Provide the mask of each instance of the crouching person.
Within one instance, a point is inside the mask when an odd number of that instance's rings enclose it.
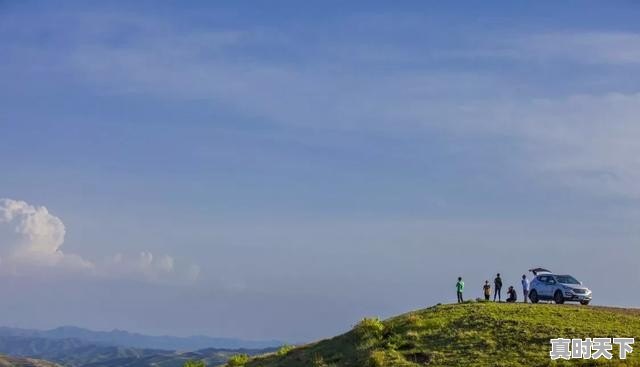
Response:
[[[507,292],[508,296],[506,302],[513,303],[517,301],[517,293],[515,290],[513,286],[510,286]]]

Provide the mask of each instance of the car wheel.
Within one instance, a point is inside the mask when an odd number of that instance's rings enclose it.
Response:
[[[564,302],[564,298],[561,291],[556,291],[554,295],[554,300],[556,304],[563,304]]]
[[[586,300],[588,301],[581,301],[580,303],[581,305],[585,305],[585,306],[589,304],[590,301]]]
[[[529,297],[532,303],[538,303],[539,301],[538,295],[536,290],[532,290],[529,295]]]

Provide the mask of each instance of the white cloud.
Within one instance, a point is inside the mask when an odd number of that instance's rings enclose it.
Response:
[[[144,251],[133,257],[126,257],[119,253],[110,257],[105,260],[103,266],[99,269],[106,275],[122,277],[133,277],[142,278],[151,281],[160,281],[167,280],[174,277],[181,276],[184,280],[195,281],[198,277],[192,277],[190,273],[190,268],[187,268],[183,274],[179,274],[175,266],[175,260],[171,257],[167,255],[156,257],[150,252]]]
[[[253,64],[241,65],[228,63],[224,57],[202,57],[202,44],[189,42],[189,37],[168,46],[173,51],[158,58],[162,50],[148,45],[115,50],[108,47],[78,50],[73,59],[74,66],[97,82],[123,91],[133,90],[164,98],[208,99],[234,106],[245,113],[259,116],[275,123],[325,129],[378,130],[398,133],[437,128],[456,134],[487,136],[508,136],[521,144],[523,166],[533,168],[538,179],[545,182],[566,185],[599,193],[640,197],[640,190],[635,183],[640,179],[639,147],[640,131],[636,119],[640,112],[640,95],[611,92],[580,94],[543,98],[520,96],[513,93],[511,82],[495,74],[413,71],[362,76],[337,74],[319,64],[314,68]],[[485,52],[505,59],[524,58],[566,59],[587,64],[599,63],[630,64],[640,62],[640,35],[615,33],[562,33],[510,38],[505,49],[489,47]]]
[[[274,123],[321,129],[377,130],[399,134],[412,134],[430,129],[441,129],[451,134],[473,134],[480,137],[508,136],[519,149],[521,166],[544,182],[566,185],[598,193],[640,197],[636,183],[640,177],[639,149],[640,129],[635,121],[640,112],[640,95],[633,92],[619,93],[615,90],[573,90],[564,95],[554,89],[554,85],[540,86],[533,97],[525,95],[530,76],[515,76],[480,68],[449,69],[412,68],[361,74],[356,66],[380,53],[394,54],[412,50],[400,47],[396,50],[382,49],[376,44],[363,55],[353,51],[358,41],[346,39],[340,41],[339,66],[323,64],[323,59],[307,59],[300,63],[265,61],[258,57],[237,58],[235,52],[250,52],[253,45],[267,46],[287,44],[287,48],[309,47],[267,32],[176,30],[169,24],[133,19],[117,20],[100,18],[99,26],[86,36],[75,31],[68,51],[59,62],[99,88],[117,94],[134,92],[158,98],[206,100],[235,108],[239,112]],[[539,60],[566,67],[578,63],[586,67],[603,64],[633,68],[640,62],[640,34],[632,32],[559,31],[534,34],[501,34],[481,32],[464,36],[476,42],[462,42],[465,46],[423,46],[426,52],[411,54],[419,65],[425,54],[440,55],[451,61],[482,61],[486,58],[506,63],[518,63],[534,70]],[[106,40],[122,26],[122,22],[146,25],[134,27],[125,44],[115,46]],[[624,70],[621,78],[628,78],[629,70]]]
[[[184,270],[176,269],[175,260],[167,255],[155,257],[151,252],[143,251],[137,256],[132,257],[117,254],[100,263],[88,260],[79,255],[62,252],[66,231],[65,226],[61,219],[50,213],[45,206],[34,206],[22,201],[7,199],[0,199],[0,269],[4,274],[24,275],[49,269],[64,271],[82,272],[88,275],[106,277],[125,277],[140,278],[150,281],[171,281],[176,280],[193,281],[197,279],[198,273],[194,274],[194,264]]]
[[[636,123],[640,112],[640,94],[607,93],[600,95],[575,95],[550,99],[513,99],[506,101],[472,101],[459,104],[460,113],[445,112],[442,117],[457,131],[463,131],[467,134],[476,134],[508,137],[519,144],[522,154],[520,167],[531,169],[538,181],[565,185],[601,195],[617,195],[640,198],[640,189],[637,184],[640,179],[640,143],[640,124]]]
[[[63,222],[57,217],[49,213],[46,207],[35,207],[25,202],[8,199],[0,199],[0,224],[4,229],[0,234],[4,234],[0,239],[0,256],[3,260],[4,268],[9,267],[12,272],[16,272],[21,266],[53,266],[73,269],[89,270],[94,268],[94,264],[77,255],[64,253],[61,249],[66,231]]]
[[[520,38],[514,46],[524,51],[524,55],[539,59],[544,58],[558,60],[568,60],[585,64],[608,64],[619,65],[640,63],[640,34],[632,32],[557,32],[541,34]]]

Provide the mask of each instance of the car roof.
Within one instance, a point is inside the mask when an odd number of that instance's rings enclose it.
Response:
[[[548,273],[542,272],[544,273],[538,273],[536,277],[544,276],[561,277],[571,277],[577,280],[576,278],[571,275],[567,274],[558,274]]]

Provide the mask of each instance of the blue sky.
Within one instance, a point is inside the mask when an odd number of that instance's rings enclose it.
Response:
[[[387,316],[451,299],[456,276],[466,278],[470,295],[480,295],[482,282],[500,270],[513,284],[529,266],[542,265],[577,276],[594,289],[596,303],[639,306],[640,297],[627,291],[640,277],[636,266],[639,210],[640,146],[638,71],[640,61],[639,5],[633,2],[486,2],[480,3],[298,2],[57,2],[0,2],[0,196],[5,198],[0,224],[0,284],[11,296],[0,304],[0,323],[39,328],[70,324],[100,329],[119,328],[150,333],[197,334],[303,341],[338,333],[365,315]]]

